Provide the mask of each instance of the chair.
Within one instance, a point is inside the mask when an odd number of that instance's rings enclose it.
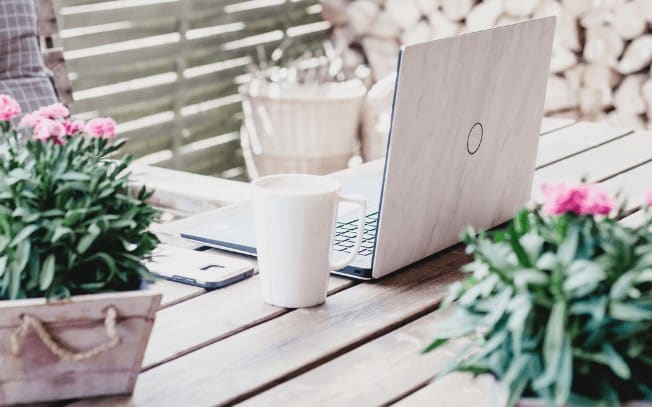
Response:
[[[62,50],[54,46],[58,32],[52,0],[1,0],[0,5],[0,93],[9,94],[17,100],[25,113],[56,102],[58,100],[68,104],[72,101],[71,85],[67,75]]]
[[[36,0],[37,2],[39,41],[44,62],[46,66],[51,72],[59,98],[63,103],[68,104],[73,103],[72,86],[68,74],[63,53],[63,48],[55,46],[55,39],[59,34],[58,26],[54,7],[53,0]]]

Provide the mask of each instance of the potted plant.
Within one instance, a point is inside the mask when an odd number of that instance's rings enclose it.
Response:
[[[652,220],[637,228],[631,228],[616,222],[623,214],[623,209],[614,210],[614,200],[597,185],[544,185],[545,205],[521,211],[505,229],[476,235],[471,229],[462,236],[475,260],[464,267],[466,278],[452,286],[444,305],[452,307],[450,316],[437,326],[434,341],[425,351],[431,351],[455,338],[465,338],[466,344],[442,375],[455,370],[494,375],[507,395],[507,405],[512,406],[527,398],[537,398],[540,405],[593,405],[616,406],[631,400],[652,400],[650,374],[652,370],[652,234],[649,230]]]
[[[123,143],[114,143],[115,121],[100,117],[87,123],[69,119],[69,112],[62,104],[56,104],[24,116],[20,124],[22,135],[10,124],[20,113],[20,107],[7,95],[0,96],[0,223],[0,405],[66,399],[98,395],[130,393],[133,389],[161,296],[140,288],[147,271],[142,263],[159,241],[148,229],[157,212],[145,201],[151,194],[143,188],[135,194],[130,191],[128,167],[130,159],[108,159]]]

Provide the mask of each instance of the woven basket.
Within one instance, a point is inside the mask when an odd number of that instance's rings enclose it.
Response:
[[[367,89],[361,81],[355,80],[319,84],[275,83],[254,79],[246,86],[242,88],[244,119],[241,135],[242,147],[250,177],[255,179],[259,176],[278,173],[300,173],[323,174],[346,168],[349,160],[358,147],[358,133],[362,103]]]

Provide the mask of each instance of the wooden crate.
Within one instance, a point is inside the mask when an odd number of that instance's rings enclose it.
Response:
[[[133,391],[161,297],[148,291],[133,291],[128,292],[77,296],[65,301],[50,303],[43,299],[0,301],[0,405],[60,400],[103,395],[127,394]],[[57,357],[52,347],[78,353],[87,352],[112,342],[105,322],[112,312],[111,308],[115,310],[115,332],[119,337],[119,343],[114,347],[105,349],[94,356],[83,360],[72,360],[72,354]],[[15,335],[27,320],[40,321],[31,325],[24,335]],[[38,322],[45,328],[46,336],[36,334]],[[55,345],[46,346],[47,335],[53,340]]]

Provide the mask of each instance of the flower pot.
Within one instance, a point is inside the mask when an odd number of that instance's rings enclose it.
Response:
[[[161,295],[144,290],[136,291],[78,296],[59,302],[48,302],[44,299],[0,301],[0,405],[51,401],[105,395],[130,394],[134,388],[156,313],[160,305]]]
[[[246,86],[242,88],[244,120],[241,132],[243,153],[245,157],[249,174],[252,178],[275,173],[306,173],[323,174],[346,168],[349,160],[358,146],[358,133],[362,103],[367,90],[361,80],[351,80],[343,82],[311,83],[306,84],[294,83],[272,83],[259,79],[254,79]]]

